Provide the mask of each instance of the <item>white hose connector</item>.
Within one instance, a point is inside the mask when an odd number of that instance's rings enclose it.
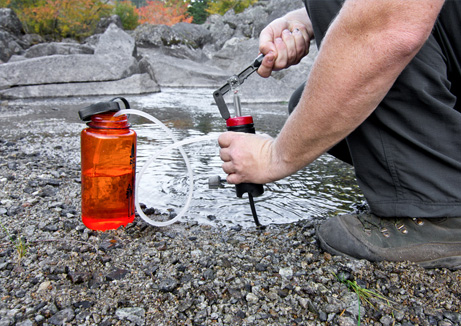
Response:
[[[193,181],[193,171],[188,158],[182,146],[188,144],[205,141],[217,140],[219,135],[209,135],[196,137],[178,141],[170,129],[163,124],[160,120],[142,111],[131,109],[126,109],[117,112],[114,116],[118,116],[124,114],[128,115],[130,114],[142,116],[161,127],[172,139],[174,143],[159,150],[152,155],[150,157],[138,174],[136,183],[135,194],[135,204],[137,212],[144,221],[151,225],[161,227],[170,225],[178,221],[188,211],[193,195],[194,182]],[[146,216],[142,210],[139,203],[139,187],[141,179],[147,168],[147,167],[160,156],[162,153],[175,148],[178,148],[183,158],[186,165],[189,182],[189,189],[187,198],[185,204],[179,213],[173,219],[162,222],[153,220]]]

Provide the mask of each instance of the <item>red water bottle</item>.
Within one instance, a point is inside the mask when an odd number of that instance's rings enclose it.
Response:
[[[80,118],[84,121],[90,120],[88,127],[81,132],[81,197],[82,221],[90,229],[104,231],[110,229],[115,229],[121,226],[125,226],[134,220],[135,208],[134,198],[136,158],[136,132],[130,129],[127,115],[113,116],[120,108],[119,104],[115,99],[108,102],[100,102],[79,111]],[[124,103],[126,108],[130,108],[128,102],[123,98],[118,98]]]

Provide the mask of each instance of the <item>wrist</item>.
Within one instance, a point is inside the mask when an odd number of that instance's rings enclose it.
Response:
[[[289,153],[286,146],[281,143],[279,137],[278,137],[271,142],[271,161],[270,165],[271,169],[271,174],[274,180],[278,180],[288,176],[294,173],[298,170],[296,163],[293,159],[290,158]]]

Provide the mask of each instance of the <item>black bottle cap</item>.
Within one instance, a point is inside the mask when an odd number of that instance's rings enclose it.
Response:
[[[126,109],[131,108],[128,102],[125,98],[117,97],[107,102],[99,102],[91,105],[80,110],[79,111],[79,116],[82,121],[90,121],[92,116],[98,114],[109,112],[116,112],[121,110],[119,103],[114,100],[120,99],[124,104]]]

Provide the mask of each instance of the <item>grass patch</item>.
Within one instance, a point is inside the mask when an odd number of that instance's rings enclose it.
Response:
[[[16,250],[18,257],[18,262],[27,255],[28,249],[28,245],[24,239],[20,237],[13,237],[9,232],[5,226],[0,221],[0,224],[3,229],[16,249]]]
[[[364,288],[357,284],[355,280],[353,281],[346,279],[341,275],[339,276],[334,273],[333,274],[337,280],[347,286],[348,289],[353,292],[357,295],[358,303],[358,325],[360,326],[361,322],[361,305],[367,303],[376,310],[376,308],[370,300],[375,300],[383,303],[389,307],[393,310],[396,309],[392,306],[396,304],[396,303],[385,297],[385,296],[378,292]],[[394,325],[395,323],[395,318],[392,312],[392,316],[394,319]]]

